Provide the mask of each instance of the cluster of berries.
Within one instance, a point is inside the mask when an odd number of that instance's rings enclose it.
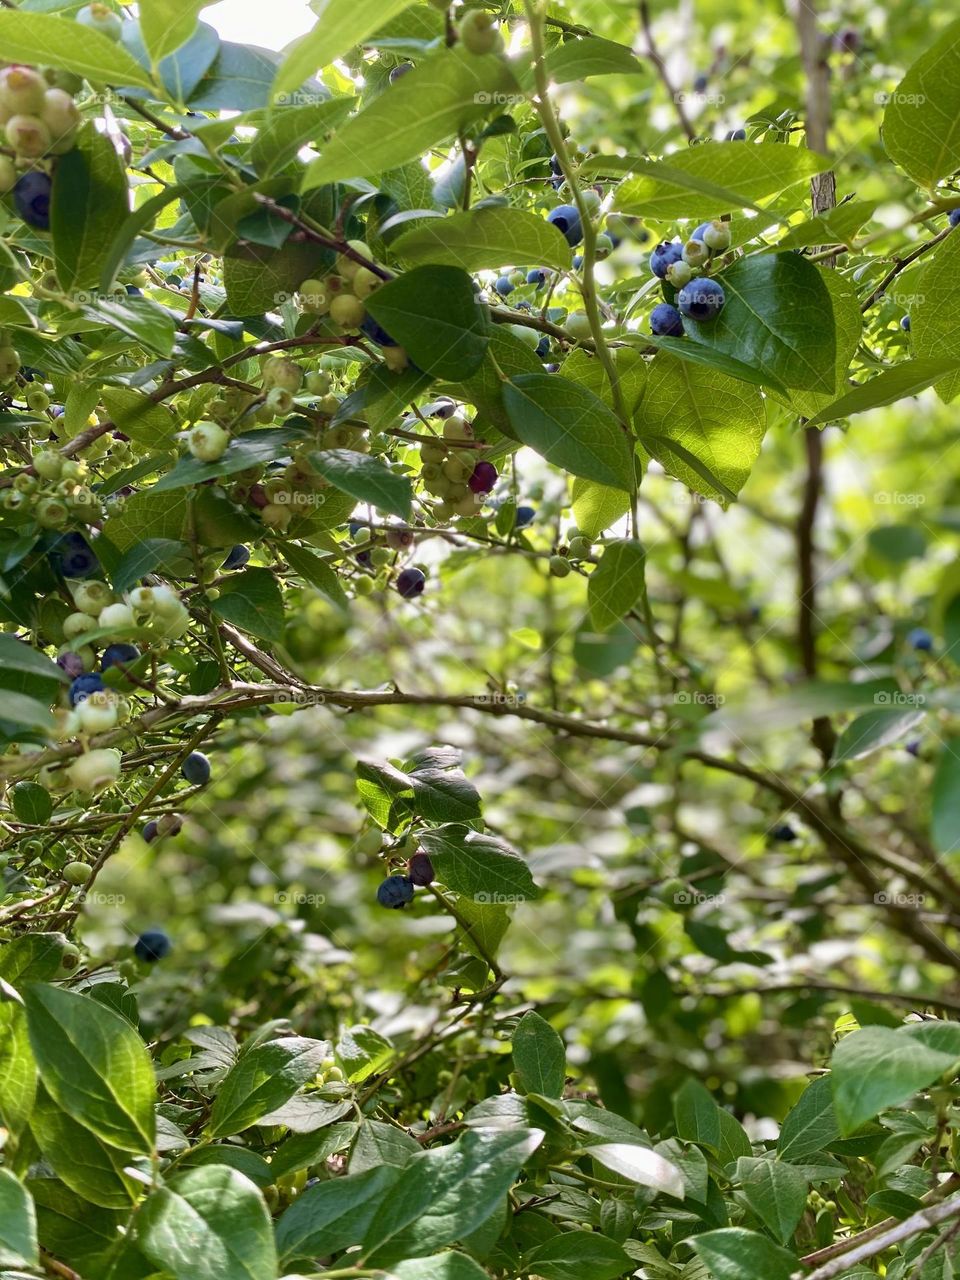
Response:
[[[377,901],[381,906],[392,909],[400,909],[412,901],[416,887],[425,887],[431,884],[435,878],[433,865],[428,855],[418,851],[408,860],[406,874],[392,874],[382,881],[377,890]]]
[[[3,494],[3,505],[7,510],[28,512],[42,529],[60,530],[73,523],[91,525],[99,521],[105,513],[105,504],[88,482],[91,478],[86,462],[63,458],[57,451],[40,449],[31,459],[30,468],[19,473]],[[38,405],[39,398],[34,393],[33,402]],[[46,400],[45,392],[39,394]]]
[[[651,314],[651,329],[654,335],[679,337],[684,335],[684,318],[698,322],[710,321],[718,315],[726,302],[722,286],[705,273],[710,269],[715,254],[721,253],[731,246],[730,225],[721,221],[710,221],[698,226],[687,243],[682,245],[677,241],[663,241],[654,248],[649,261],[650,271],[669,288],[673,298],[656,305]]]
[[[438,414],[443,417],[443,437],[423,441],[420,446],[421,478],[425,490],[441,500],[434,508],[434,515],[442,523],[456,516],[477,516],[499,479],[497,468],[490,461],[480,458],[474,443],[474,427],[451,406],[449,414],[445,405]]]
[[[22,220],[35,229],[49,229],[53,168],[58,157],[74,147],[82,118],[73,96],[82,88],[82,80],[73,74],[53,68],[40,69],[19,64],[9,64],[0,69],[0,125],[5,146],[11,154],[0,154],[0,195],[12,194],[14,207]]]
[[[340,333],[362,334],[381,349],[385,364],[392,372],[402,372],[409,364],[407,353],[367,314],[365,302],[390,276],[378,266],[365,242],[357,238],[346,242],[349,251],[338,255],[332,272],[324,277],[311,277],[301,282],[297,294],[301,310],[308,315],[328,318]]]

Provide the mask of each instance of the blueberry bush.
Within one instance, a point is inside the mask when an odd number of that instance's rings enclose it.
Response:
[[[588,0],[312,0],[295,41],[277,49],[266,5],[261,48],[223,39],[206,0],[2,0],[0,31],[0,1280],[362,1280],[833,1280],[950,1280],[960,1260],[960,494],[955,472],[960,364],[960,24],[934,0],[685,6]]]

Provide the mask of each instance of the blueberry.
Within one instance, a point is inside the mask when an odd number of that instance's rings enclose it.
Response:
[[[725,140],[728,141],[746,141],[746,133],[745,129],[741,127],[727,133]]]
[[[568,243],[572,246],[579,244],[583,237],[583,231],[579,211],[575,206],[567,204],[551,210],[547,217],[548,221],[563,233]]]
[[[518,529],[523,528],[531,524],[535,517],[536,513],[532,506],[517,506],[515,516],[514,527]]]
[[[138,938],[134,946],[134,953],[139,960],[149,963],[154,963],[166,957],[171,953],[172,945],[170,938],[164,931],[157,929],[145,930]]]
[[[147,844],[151,843],[157,838],[158,832],[158,824],[156,820],[150,820],[145,824],[141,830],[141,837]]]
[[[222,564],[221,568],[225,570],[235,570],[241,568],[246,565],[250,558],[250,551],[244,544],[236,544],[231,550]]]
[[[928,652],[932,650],[933,646],[933,638],[930,632],[924,628],[914,628],[908,634],[906,638],[909,645],[915,650],[923,652]]]
[[[83,536],[78,533],[68,533],[57,539],[51,548],[50,558],[55,567],[66,577],[81,579],[92,576],[100,570],[98,558]]]
[[[368,314],[360,325],[360,331],[377,346],[383,347],[400,345]]]
[[[770,834],[773,839],[780,842],[792,842],[797,838],[796,833],[792,827],[787,823],[781,823],[772,828]]]
[[[706,91],[709,83],[707,74],[700,73],[695,78],[693,82],[693,88],[695,93],[703,95]]]
[[[554,176],[562,177],[562,167],[556,153],[550,156],[550,165],[551,171]]]
[[[504,275],[497,278],[494,284],[494,288],[498,295],[502,297],[506,297],[514,291],[514,286],[508,277]]]
[[[211,774],[211,767],[208,758],[202,753],[194,751],[187,756],[181,767],[182,776],[189,783],[200,786],[204,785],[209,781]]]
[[[105,687],[101,676],[95,672],[77,676],[71,683],[68,695],[71,706],[75,706],[86,699],[92,693],[102,691]]]
[[[414,69],[414,64],[407,62],[399,65],[390,70],[388,79],[391,84],[395,83],[410,71]]]
[[[422,852],[417,852],[409,860],[407,866],[408,878],[413,885],[423,887],[429,885],[435,878],[434,868],[428,855]]]
[[[719,313],[725,302],[725,296],[722,288],[716,281],[701,277],[691,281],[681,289],[677,297],[677,305],[682,315],[696,320],[704,321],[712,319]]]
[[[682,246],[676,242],[661,242],[654,249],[650,257],[649,264],[651,272],[660,279],[664,279],[668,269],[672,264],[682,260]]]
[[[129,284],[125,286],[125,290],[128,296],[142,296],[142,290],[136,286]]]
[[[84,665],[83,660],[78,654],[71,652],[67,652],[60,655],[57,659],[57,664],[72,680],[82,675],[84,670]]]
[[[651,313],[650,321],[652,333],[657,336],[683,336],[684,331],[680,312],[672,305],[664,302],[657,305]]]
[[[490,461],[482,460],[477,462],[468,480],[468,485],[471,491],[476,494],[489,493],[493,488],[498,478],[497,468]]]
[[[527,273],[526,278],[527,284],[534,284],[538,290],[543,287],[546,281],[546,272],[544,269],[532,268]]]
[[[911,319],[909,315],[904,315],[900,321],[900,328],[906,332],[911,332]]]
[[[48,230],[50,225],[50,206],[52,186],[51,178],[46,174],[32,169],[21,176],[13,187],[13,198],[17,213],[26,224],[38,230]]]
[[[705,231],[712,225],[710,221],[702,223],[692,232],[691,239],[703,242]]]
[[[128,643],[116,643],[107,647],[104,651],[101,658],[101,671],[105,671],[118,664],[125,665],[135,662],[140,656],[140,651],[135,645]]]
[[[398,574],[395,585],[398,592],[404,599],[412,599],[421,595],[424,589],[426,579],[424,573],[419,569],[411,567],[403,570]]]
[[[948,222],[951,228],[956,228],[960,223],[960,208],[949,210],[948,215]]]
[[[412,901],[414,894],[414,883],[406,876],[396,874],[390,876],[379,885],[377,892],[377,901],[381,906],[393,909],[399,909]]]
[[[915,757],[919,756],[921,751],[922,743],[920,739],[912,739],[905,744],[905,748],[908,753]]]
[[[572,265],[574,270],[578,270],[582,267],[583,261],[583,254],[576,254],[573,259]]]
[[[550,343],[548,335],[543,335],[540,339],[535,349],[535,354],[542,360],[549,354],[550,348]]]

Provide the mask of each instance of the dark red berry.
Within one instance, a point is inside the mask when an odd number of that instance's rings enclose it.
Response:
[[[497,468],[490,461],[482,460],[476,464],[473,472],[469,478],[468,483],[470,490],[476,494],[482,494],[489,493],[494,487],[498,478]]]
[[[424,590],[426,578],[423,572],[416,568],[406,568],[399,573],[396,580],[396,589],[403,598],[410,599],[418,597]]]
[[[429,885],[435,878],[434,868],[428,855],[422,852],[416,852],[408,861],[407,868],[408,878],[414,885],[422,887]]]

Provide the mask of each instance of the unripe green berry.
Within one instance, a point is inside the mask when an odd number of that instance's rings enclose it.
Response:
[[[729,224],[715,219],[704,231],[703,242],[713,252],[726,250],[731,245],[731,230]]]
[[[212,422],[201,422],[194,426],[188,436],[188,446],[191,454],[201,462],[214,462],[223,456],[230,442],[230,436],[222,427]]]
[[[563,578],[569,575],[571,571],[571,566],[567,558],[558,554],[550,556],[549,563],[549,569],[552,576],[559,578]]]

